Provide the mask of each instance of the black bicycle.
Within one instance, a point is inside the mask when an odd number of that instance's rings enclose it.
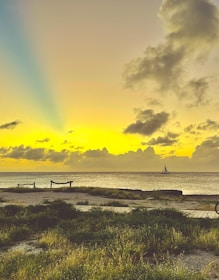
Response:
[[[219,213],[219,203],[218,201],[215,205],[215,210],[218,215]]]

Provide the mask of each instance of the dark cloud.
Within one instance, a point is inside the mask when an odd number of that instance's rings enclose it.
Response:
[[[206,139],[206,140],[202,142],[201,147],[210,148],[219,148],[219,137],[217,136],[212,136],[214,137],[210,137]],[[198,148],[200,147],[199,145]]]
[[[196,163],[200,170],[202,169],[202,170],[206,171],[206,169],[212,171],[218,171],[219,161],[219,138],[218,136],[215,136],[208,138],[199,145],[196,148],[193,154],[192,155],[192,162]]]
[[[68,158],[69,152],[66,150],[59,151],[55,151],[51,149],[48,151],[46,151],[45,159],[46,157],[46,159],[51,161],[54,162],[63,162]]]
[[[70,145],[72,143],[67,140],[64,140],[62,143],[62,145]]]
[[[151,140],[146,143],[146,144],[154,146],[153,145],[169,146],[171,146],[176,143],[177,143],[177,137],[180,135],[178,134],[168,132],[166,136],[162,137],[161,136],[156,138],[152,138]]]
[[[207,0],[186,0],[182,1],[176,0],[164,0],[160,10],[160,16],[164,25],[165,35],[165,42],[154,47],[148,47],[145,51],[142,57],[133,60],[127,64],[124,73],[126,84],[129,88],[142,82],[147,86],[151,80],[155,82],[158,90],[162,93],[173,92],[179,97],[186,97],[193,100],[193,103],[189,106],[206,105],[207,101],[206,96],[208,85],[206,77],[187,79],[185,73],[188,72],[186,67],[193,67],[202,60],[207,59],[214,47],[218,45],[219,39],[219,13],[217,7],[211,2]]]
[[[126,67],[124,72],[124,76],[126,80],[126,86],[131,87],[139,82],[151,80],[156,81],[158,85],[158,89],[161,91],[169,90],[176,87],[177,81],[181,73],[181,69],[180,65],[184,55],[183,49],[178,49],[174,48],[171,44],[161,44],[157,47],[148,47],[145,52],[143,57],[131,61]]]
[[[53,162],[62,162],[66,158],[68,154],[67,151],[63,150],[64,151],[59,152],[52,150],[47,150],[43,148],[33,148],[29,146],[20,145],[20,146],[11,147],[3,149],[0,150],[1,157],[4,158],[23,159],[37,161],[44,161],[49,160]]]
[[[197,127],[198,130],[215,130],[219,129],[219,123],[209,119],[207,119],[207,121],[203,123],[200,123]]]
[[[148,106],[161,106],[162,105],[160,101],[160,100],[152,98],[148,98],[147,102]]]
[[[7,152],[4,156],[4,157],[17,159],[21,159],[36,160],[36,161],[40,160],[44,160],[44,149],[42,148],[34,148],[28,147],[30,146],[25,147],[22,145],[15,147],[10,147],[7,151]]]
[[[206,120],[206,121],[196,125],[197,124],[192,124],[185,128],[185,132],[187,133],[196,134],[200,134],[201,131],[208,131],[206,130],[210,131],[210,130],[214,131],[219,129],[219,123],[213,120],[209,119]]]
[[[8,149],[3,147],[1,147],[0,150],[0,155],[3,154],[3,155],[7,153]]]
[[[129,125],[124,131],[124,133],[136,134],[147,135],[151,135],[158,130],[169,121],[169,114],[165,112],[156,113],[155,114],[153,110],[144,110],[146,111],[141,111],[138,113],[136,122]]]
[[[160,156],[155,154],[153,147],[148,147],[147,149],[143,150],[140,149],[136,151],[130,151],[124,154],[114,155],[109,153],[105,147],[101,150],[90,150],[82,154],[74,152],[69,157],[66,161],[66,164],[73,167],[75,171],[76,170],[80,170],[83,166],[83,170],[96,171],[139,171],[147,169],[148,170],[153,171],[157,169],[157,164],[159,165],[160,160]]]
[[[219,20],[218,9],[211,1],[207,0],[185,0],[181,1],[175,0],[164,0],[160,10],[160,16],[164,24],[166,35],[167,42],[171,42],[174,46],[182,48],[183,47],[186,53],[190,52],[194,53],[201,52],[203,56],[203,54],[207,54],[210,48],[211,50],[213,45],[218,43],[219,27]]]
[[[43,138],[45,139],[36,140],[36,143],[47,143],[51,140],[48,138]]]
[[[71,130],[67,131],[67,134],[71,134],[74,133],[74,130]]]
[[[63,162],[66,167],[74,170],[85,171],[126,171],[136,171],[148,169],[148,170],[155,171],[160,162],[160,156],[155,154],[154,150],[151,146],[144,150],[130,151],[126,153],[117,155],[110,154],[106,148],[104,148],[101,150],[90,150],[80,153],[79,151],[71,152],[67,150],[58,151],[42,149],[30,148],[32,147],[20,145],[22,146],[3,148],[5,147],[0,148],[0,158],[9,158],[17,160],[21,160],[44,161],[49,161],[55,164]]]
[[[79,151],[85,149],[83,148],[85,147],[81,146],[70,145],[69,148],[76,150],[74,151]],[[69,142],[69,144],[70,144],[70,143]]]
[[[195,134],[199,134],[198,133],[196,129],[196,126],[193,124],[192,124],[188,126],[183,130],[187,133]]]
[[[106,148],[99,150],[91,150],[82,153],[78,151],[72,152],[65,150],[60,151],[32,148],[28,146],[26,147],[22,145],[17,147],[0,148],[0,156],[2,159],[7,158],[16,159],[19,165],[19,161],[24,159],[38,162],[49,161],[54,167],[61,162],[66,166],[67,170],[82,171],[130,171],[159,171],[162,169],[164,160],[172,172],[179,171],[218,171],[219,161],[219,136],[215,135],[204,140],[201,144],[197,146],[194,152],[190,158],[186,156],[177,156],[171,155],[164,158],[154,152],[156,151],[150,146],[143,150],[139,149],[136,151],[130,151],[124,154],[114,155],[108,152]]]
[[[184,92],[186,96],[188,96],[193,99],[193,102],[187,105],[190,107],[196,107],[202,105],[207,105],[209,102],[206,97],[207,93],[207,88],[208,90],[209,86],[208,82],[206,78],[202,78],[198,79],[194,79],[188,82],[186,86],[185,85],[185,90],[182,92]]]
[[[107,149],[105,148],[104,147],[101,151],[100,149],[94,150],[87,150],[84,154],[84,156],[89,157],[107,157],[109,154]]]
[[[21,124],[21,121],[15,120],[17,121],[15,121],[8,123],[7,123],[0,125],[0,130],[3,129],[14,129],[17,125]]]

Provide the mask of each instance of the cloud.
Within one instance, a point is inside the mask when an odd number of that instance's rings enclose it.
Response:
[[[8,150],[7,148],[1,147],[0,150],[0,156],[2,154],[6,154]]]
[[[98,150],[87,150],[84,154],[85,157],[93,157],[95,158],[100,157],[104,158],[102,157],[108,157],[109,154],[107,149],[105,148],[101,149],[103,150],[96,149]]]
[[[37,161],[45,161],[49,160],[53,162],[62,162],[67,157],[68,153],[64,150],[59,152],[52,150],[47,150],[43,148],[33,148],[29,146],[19,145],[21,146],[10,147],[6,149],[1,149],[0,152],[2,158],[22,159]]]
[[[187,133],[189,133],[194,135],[195,134],[199,134],[199,132],[197,132],[196,127],[194,124],[192,124],[188,126],[183,130]]]
[[[178,49],[174,48],[171,44],[161,44],[156,47],[148,47],[145,52],[143,57],[135,59],[128,63],[124,72],[124,76],[126,80],[126,87],[133,87],[137,83],[144,81],[153,81],[157,82],[158,88],[161,91],[169,90],[176,87],[178,78],[181,74],[182,70],[180,66],[181,62],[184,57],[184,53],[183,49]]]
[[[31,148],[30,146],[24,147],[24,145],[19,145],[21,146],[10,147],[7,151],[7,153],[5,153],[4,157],[9,158],[19,159],[36,160],[36,161],[40,160],[44,160],[44,149],[42,148]]]
[[[153,147],[149,147],[143,151],[140,149],[134,152],[132,151],[123,154],[115,155],[109,153],[105,147],[101,150],[90,150],[86,152],[81,154],[76,152],[72,153],[66,161],[65,160],[66,165],[71,166],[74,170],[95,171],[141,171],[145,170],[154,171],[160,163],[160,156],[155,154]]]
[[[159,171],[162,169],[164,160],[171,172],[182,171],[218,171],[219,161],[219,136],[215,135],[215,136],[206,138],[201,144],[196,147],[190,159],[188,156],[176,156],[172,155],[164,158],[157,154],[151,145],[144,150],[140,149],[136,151],[130,151],[122,154],[116,155],[109,153],[107,149],[105,148],[98,150],[90,150],[83,152],[75,151],[73,152],[66,150],[59,151],[33,148],[29,146],[18,146],[6,148],[0,148],[0,158],[5,159],[7,158],[16,160],[19,166],[20,160],[27,160],[35,162],[45,162],[50,163],[53,171],[59,163],[63,163],[67,170],[82,171],[92,171],[96,172],[105,171],[135,171],[139,172],[152,171]]]
[[[153,98],[148,98],[147,101],[148,106],[156,106],[160,107],[162,105],[160,101],[160,100]]]
[[[207,138],[205,141],[204,140],[200,146],[197,146],[197,149],[200,149],[200,147],[209,148],[219,148],[219,138],[218,136],[215,136]]]
[[[43,148],[33,148],[29,146],[20,145],[20,146],[5,148],[4,147],[0,148],[0,158],[6,158],[13,159],[18,161],[23,160],[29,160],[37,162],[50,162],[54,165],[62,162],[66,168],[71,168],[71,170],[86,171],[133,171],[146,170],[146,168],[149,170],[154,171],[160,163],[161,159],[159,155],[156,155],[154,150],[152,147],[148,147],[143,151],[140,149],[136,151],[130,151],[124,154],[114,155],[108,152],[106,148],[94,150],[88,150],[82,153],[78,152],[80,151],[71,152],[67,150],[57,151],[51,149],[47,150]]]
[[[164,26],[165,36],[165,42],[154,47],[148,47],[142,56],[129,62],[125,68],[124,74],[125,82],[127,87],[132,87],[139,83],[144,83],[145,86],[151,85],[151,81],[155,82],[157,90],[162,94],[170,92],[175,94],[180,98],[187,97],[194,102],[189,106],[206,105],[207,103],[206,95],[208,88],[208,82],[206,77],[195,77],[187,79],[186,73],[198,63],[207,59],[211,52],[219,44],[219,13],[217,8],[213,3],[208,0],[186,0],[182,1],[174,0],[164,0],[161,7],[159,14]]]
[[[179,134],[168,132],[166,136],[162,137],[161,136],[156,138],[152,138],[151,140],[146,143],[146,144],[154,146],[153,145],[169,146],[171,146],[176,143],[177,143],[177,138],[179,135]]]
[[[209,102],[206,97],[209,86],[208,82],[206,78],[202,78],[198,79],[195,79],[191,80],[185,85],[185,89],[183,91],[184,94],[188,96],[194,100],[192,103],[188,104],[188,107],[196,107],[200,105],[207,105]]]
[[[15,120],[17,121],[15,121],[8,123],[7,123],[0,125],[0,130],[3,129],[14,129],[17,125],[21,124],[21,121]]]
[[[55,151],[51,149],[49,151],[45,151],[46,154],[45,157],[46,160],[50,160],[52,162],[63,162],[68,158],[69,152],[66,150],[59,151]]]
[[[65,140],[60,144],[64,145],[68,145],[72,143],[67,140]]]
[[[36,139],[36,143],[47,143],[51,140],[48,138],[43,138],[45,139],[37,140]]]
[[[214,170],[218,171],[219,161],[219,137],[217,136],[212,136],[214,137],[210,137],[205,140],[199,145],[196,148],[192,156],[192,161],[196,163],[200,168],[201,169],[207,168],[214,172]]]
[[[65,133],[67,134],[73,134],[74,132],[74,130],[70,130]]]
[[[219,123],[213,120],[209,119],[206,120],[206,121],[199,124],[192,124],[185,128],[185,132],[188,133],[195,134],[199,134],[203,131],[214,131],[219,129]]]
[[[136,122],[129,125],[124,131],[124,133],[128,134],[128,133],[132,134],[151,135],[158,130],[168,122],[169,118],[169,114],[165,112],[156,113],[155,114],[153,110],[144,110],[146,111],[141,111],[138,113]]]
[[[205,52],[212,48],[213,44],[218,42],[218,38],[219,30],[218,28],[219,24],[218,9],[211,1],[207,0],[185,0],[180,2],[175,0],[164,0],[160,10],[160,15],[163,21],[165,27],[166,33],[166,38],[177,45],[183,46],[188,51],[197,52]]]
[[[200,130],[215,130],[219,129],[219,123],[218,123],[215,121],[208,119],[207,118],[206,122],[200,123],[201,124],[197,125],[197,129]]]
[[[192,52],[193,54],[199,52],[199,54],[204,55],[208,53],[208,51],[212,49],[213,45],[218,43],[219,27],[219,20],[218,9],[211,1],[207,0],[186,0],[182,1],[174,0],[164,0],[160,10],[160,16],[163,22],[166,34],[167,41],[172,43],[178,48],[184,48],[185,53]]]

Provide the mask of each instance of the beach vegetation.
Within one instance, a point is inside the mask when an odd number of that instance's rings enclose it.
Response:
[[[27,279],[40,280],[62,279],[99,280],[105,279],[114,280],[142,279],[183,280],[189,279],[198,280],[206,280],[205,275],[200,272],[192,271],[174,262],[174,257],[182,253],[186,254],[196,249],[218,252],[219,236],[219,219],[212,220],[192,219],[173,209],[147,210],[140,208],[135,209],[129,213],[118,213],[111,211],[103,211],[99,206],[87,212],[81,212],[75,209],[72,205],[60,200],[44,204],[24,207],[11,205],[3,207],[0,216],[1,227],[0,232],[1,261],[0,266],[0,279],[4,280],[9,279],[23,280]],[[9,250],[12,246],[24,241],[28,241],[35,240],[34,246],[41,249],[38,253],[29,251]]]
[[[112,188],[91,187],[90,187],[77,187],[73,188],[70,188],[62,189],[62,191],[69,192],[80,192],[90,194],[88,195],[107,197],[107,198],[122,199],[131,199],[136,200],[141,199],[145,199],[145,195],[144,192],[138,192],[133,190],[129,190]]]
[[[87,200],[83,200],[85,201],[79,201],[75,204],[80,205],[89,205],[89,201]]]
[[[4,191],[15,193],[23,193],[38,192],[43,192],[47,189],[41,188],[25,187],[12,187],[10,188],[6,188],[1,190]]]
[[[41,188],[21,187],[11,187],[13,188],[2,189],[2,191],[12,192],[17,193],[22,193],[39,192],[43,192],[47,191],[54,192],[76,193],[74,192],[86,193],[90,195],[99,196],[118,199],[131,199],[136,200],[141,199],[145,199],[146,195],[143,191],[139,191],[122,189],[111,188],[91,187],[66,187],[46,188]]]
[[[5,203],[6,201],[7,200],[3,197],[0,197],[0,203]]]
[[[106,203],[100,205],[102,206],[106,206],[119,207],[128,207],[130,206],[126,203],[121,202],[117,200],[112,200],[114,201],[110,201]]]

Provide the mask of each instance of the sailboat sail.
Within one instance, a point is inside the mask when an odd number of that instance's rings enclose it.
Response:
[[[162,171],[162,174],[169,174],[169,171],[167,169],[166,165],[165,165]]]

